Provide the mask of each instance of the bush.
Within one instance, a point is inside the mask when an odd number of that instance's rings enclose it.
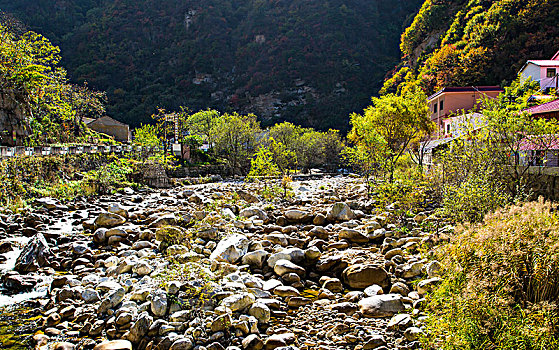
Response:
[[[427,349],[557,349],[559,345],[557,303],[559,296],[559,219],[557,206],[539,201],[500,210],[487,216],[483,223],[458,228],[456,235],[449,244],[439,249],[437,255],[444,268],[441,284],[428,298],[426,310],[429,316],[426,322],[426,335],[423,342]]]

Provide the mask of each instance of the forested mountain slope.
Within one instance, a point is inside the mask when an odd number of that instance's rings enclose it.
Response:
[[[395,71],[393,77],[385,83],[384,91],[391,91],[411,72],[409,79],[417,79],[428,92],[432,92],[444,86],[477,85],[496,85],[514,80],[522,65],[529,59],[548,59],[559,50],[559,0],[426,0],[411,25],[405,30],[401,40],[402,61]]]
[[[75,82],[87,81],[94,88],[106,91],[109,98],[108,113],[121,120],[135,125],[147,120],[157,106],[170,109],[183,105],[195,110],[208,107],[256,113],[269,123],[279,120],[288,120],[320,128],[337,127],[346,128],[349,111],[360,110],[370,102],[369,98],[379,89],[386,74],[399,61],[398,41],[404,27],[408,25],[421,4],[421,0],[330,0],[326,1],[288,0],[68,0],[45,1],[24,0],[0,0],[0,9],[17,17],[30,29],[44,34],[62,48],[63,64]]]

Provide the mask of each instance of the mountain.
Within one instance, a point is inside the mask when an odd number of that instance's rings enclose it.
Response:
[[[361,110],[380,87],[387,72],[398,63],[400,56],[398,45],[400,35],[421,5],[421,0],[159,0],[61,0],[47,1],[25,0],[0,0],[0,10],[17,17],[31,30],[41,33],[61,47],[64,65],[73,81],[80,83],[86,81],[90,87],[106,91],[109,99],[108,114],[133,125],[148,121],[157,106],[171,110],[183,105],[195,110],[211,107],[226,111],[253,112],[263,119],[264,124],[285,120],[322,129],[333,127],[346,130],[349,112]]]
[[[405,80],[407,73],[430,93],[445,86],[504,85],[515,79],[519,70],[528,59],[550,59],[559,49],[559,27],[556,22],[559,17],[559,0],[426,0],[411,24],[402,35],[400,47],[403,55],[401,63],[393,72],[392,77],[385,82],[382,92],[393,91],[399,83]]]

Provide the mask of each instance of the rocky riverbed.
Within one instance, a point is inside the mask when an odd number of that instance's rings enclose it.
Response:
[[[79,198],[67,203],[45,198],[36,201],[31,209],[22,213],[0,215],[0,265],[4,299],[13,304],[21,300],[21,294],[34,298],[34,306],[42,310],[28,347],[40,349],[158,349],[163,350],[202,349],[418,349],[423,317],[421,310],[424,295],[438,282],[439,263],[422,258],[418,249],[432,247],[444,232],[426,207],[406,217],[395,215],[395,206],[379,209],[366,196],[366,189],[359,178],[335,177],[291,183],[295,195],[288,199],[263,200],[259,195],[262,185],[227,182],[179,187],[168,190],[134,190],[127,188],[114,195],[87,199]]]

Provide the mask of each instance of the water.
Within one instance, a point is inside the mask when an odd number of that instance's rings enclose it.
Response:
[[[38,327],[37,322],[41,319],[40,310],[27,303],[23,303],[9,306],[0,307],[0,349],[23,350],[32,349],[31,342],[32,337]]]

